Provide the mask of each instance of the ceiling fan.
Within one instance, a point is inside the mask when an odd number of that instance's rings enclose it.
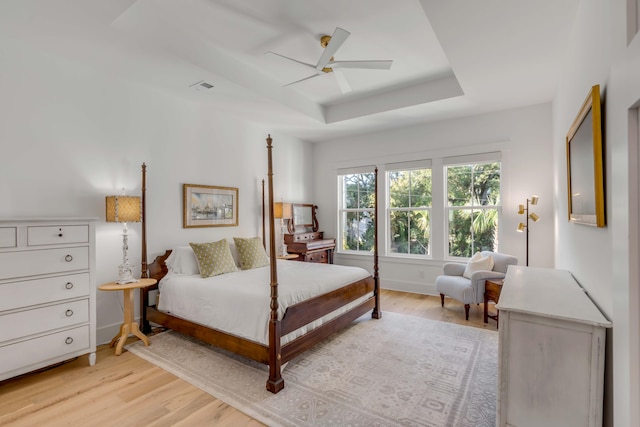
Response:
[[[286,84],[285,87],[323,75],[327,73],[333,73],[342,92],[346,93],[352,90],[350,85],[346,78],[340,71],[341,68],[362,69],[373,69],[386,70],[390,69],[393,62],[392,60],[358,60],[336,61],[333,56],[346,40],[351,33],[339,27],[335,28],[333,35],[323,35],[320,40],[320,44],[325,49],[315,65],[304,62],[273,52],[266,52],[297,63],[309,69],[313,74],[309,76],[293,82]]]

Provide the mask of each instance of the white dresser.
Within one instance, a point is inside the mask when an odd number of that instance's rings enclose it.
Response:
[[[499,320],[499,371],[497,413],[497,426],[538,427],[598,427],[602,426],[605,343],[605,331],[611,324],[600,311],[568,271],[532,267],[510,266],[508,270],[497,307],[500,311]]]
[[[95,363],[96,340],[95,227],[93,219],[65,219],[0,220],[0,380],[8,378],[88,353],[90,366]]]

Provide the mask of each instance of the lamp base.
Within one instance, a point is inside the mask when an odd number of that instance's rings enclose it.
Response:
[[[119,279],[115,282],[118,284],[124,284],[131,283],[139,281],[133,277],[133,265],[129,264],[123,264],[118,266],[119,274]]]
[[[287,245],[284,243],[282,243],[281,253],[280,256],[285,257],[288,255],[289,255],[287,251]]]

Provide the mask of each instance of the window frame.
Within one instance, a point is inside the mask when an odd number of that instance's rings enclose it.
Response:
[[[449,254],[451,251],[449,236],[450,230],[450,212],[458,210],[471,210],[472,214],[475,212],[489,210],[497,210],[497,215],[498,233],[496,237],[496,244],[495,251],[499,251],[501,236],[502,213],[503,175],[503,162],[501,158],[491,158],[489,152],[487,155],[473,156],[465,156],[457,158],[446,159],[442,167],[443,180],[444,186],[444,204],[443,202],[445,240],[444,245],[444,255],[445,259],[454,260],[467,260],[471,257],[462,257]],[[495,205],[467,205],[461,206],[449,205],[448,200],[449,187],[447,171],[449,167],[472,166],[472,173],[474,165],[491,164],[493,163],[499,163],[500,169],[499,204]],[[472,245],[472,255],[478,250]],[[471,240],[475,244],[475,237]],[[474,182],[472,174],[471,182]]]
[[[385,167],[385,219],[384,223],[385,227],[384,233],[386,242],[384,252],[386,256],[411,259],[433,259],[433,239],[431,235],[431,231],[433,227],[433,190],[434,192],[433,177],[434,173],[431,160],[424,160],[386,164]],[[403,212],[422,211],[426,211],[428,215],[429,219],[428,227],[430,235],[426,254],[419,254],[392,252],[391,247],[393,241],[391,223],[391,213],[394,212]],[[431,185],[430,191],[431,203],[429,206],[408,206],[397,208],[391,208],[391,190],[390,192],[391,180],[390,175],[395,172],[408,172],[427,169],[430,171]]]
[[[345,208],[344,205],[345,197],[344,192],[345,188],[344,181],[344,176],[370,174],[375,176],[375,171],[371,170],[371,168],[357,168],[357,169],[338,171],[337,179],[338,191],[338,208],[337,212],[338,216],[337,221],[337,225],[338,229],[336,235],[336,252],[344,254],[373,254],[373,250],[351,249],[344,249],[344,221],[343,223],[344,214],[356,212],[368,212],[371,219],[376,214],[375,207],[361,208]],[[374,195],[376,198],[378,195]]]

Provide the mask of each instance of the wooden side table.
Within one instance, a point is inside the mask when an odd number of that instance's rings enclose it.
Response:
[[[499,310],[496,310],[496,315],[489,314],[488,309],[488,302],[493,301],[494,303],[498,303],[501,291],[504,283],[504,279],[489,279],[485,281],[484,306],[484,323],[488,323],[488,317],[498,321],[499,317]]]
[[[129,334],[133,334],[139,338],[144,342],[145,346],[149,346],[149,339],[140,331],[138,323],[134,319],[134,290],[152,285],[156,283],[156,279],[143,278],[136,282],[124,284],[120,284],[112,282],[101,285],[97,288],[103,291],[124,291],[124,323],[121,325],[119,334],[114,337],[109,344],[111,348],[117,343],[115,353],[118,357],[122,352],[123,347]]]

